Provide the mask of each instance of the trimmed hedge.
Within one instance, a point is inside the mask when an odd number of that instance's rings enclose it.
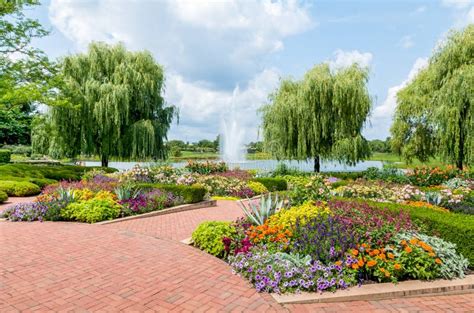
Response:
[[[18,181],[0,181],[0,190],[5,192],[9,196],[16,196],[20,197],[25,196],[30,196],[39,194],[41,191],[40,187],[38,185],[28,182],[22,181],[24,182]]]
[[[470,215],[459,213],[449,213],[441,212],[429,209],[410,206],[392,203],[382,203],[363,200],[373,206],[381,208],[386,208],[393,211],[399,212],[403,209],[409,213],[413,221],[422,227],[422,231],[430,235],[434,235],[456,244],[458,252],[468,259],[470,263],[470,267],[474,269],[474,215]],[[354,199],[349,200],[354,202]]]
[[[270,192],[276,191],[280,191],[287,190],[288,186],[287,181],[281,178],[256,178],[252,179],[252,181],[262,183]]]
[[[176,196],[182,197],[185,203],[194,203],[198,202],[203,201],[206,194],[206,189],[199,185],[194,185],[190,186],[184,185],[171,185],[148,183],[140,183],[135,186],[144,189],[161,189],[159,190],[170,192]]]
[[[11,159],[11,151],[6,149],[0,149],[0,163],[9,163]]]
[[[361,171],[359,172],[321,172],[324,176],[331,177],[336,177],[343,180],[355,180],[361,178],[363,178],[365,174],[365,171]]]
[[[7,199],[8,201],[8,196],[6,192],[0,190],[0,203],[2,203],[6,201]]]

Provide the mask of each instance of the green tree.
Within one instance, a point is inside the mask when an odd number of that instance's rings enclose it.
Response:
[[[51,119],[54,130],[49,150],[65,156],[73,157],[79,154],[100,155],[102,166],[108,166],[109,157],[117,157],[121,159],[143,159],[147,158],[162,159],[166,157],[164,142],[175,112],[175,107],[166,105],[162,96],[164,77],[163,68],[156,63],[149,52],[128,52],[121,44],[110,46],[104,43],[91,43],[87,53],[65,57],[61,64],[61,78],[64,82],[62,93],[70,100],[70,105],[56,105],[51,107]]]
[[[50,63],[46,55],[40,50],[32,46],[32,40],[46,36],[49,32],[36,20],[25,17],[23,10],[39,4],[39,2],[34,0],[16,1],[0,0],[0,143],[17,144],[28,144],[30,140],[30,127],[32,115],[35,111],[35,103],[52,101],[56,97],[52,84],[56,65]]]
[[[302,81],[283,80],[279,88],[270,98],[271,102],[262,108],[263,116],[263,132],[266,149],[276,157],[303,160],[314,157],[314,171],[320,172],[320,159],[334,159],[347,164],[353,164],[369,155],[369,149],[367,141],[362,137],[361,132],[371,108],[371,99],[367,91],[368,70],[355,65],[332,72],[327,63],[316,66],[306,73]]]
[[[429,61],[429,65],[417,75],[415,79],[397,94],[397,108],[395,113],[394,122],[391,129],[393,138],[392,142],[394,149],[409,161],[414,157],[424,162],[438,153],[445,160],[455,165],[461,170],[465,164],[472,164],[474,160],[474,113],[473,109],[474,97],[474,25],[470,24],[465,30],[452,32],[442,45],[436,49]]]

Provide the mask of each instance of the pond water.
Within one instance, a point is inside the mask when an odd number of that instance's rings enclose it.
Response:
[[[291,168],[296,168],[302,171],[313,171],[313,161],[293,161],[288,160],[284,161],[272,160],[246,160],[248,161],[236,162],[227,162],[230,169],[238,168],[247,170],[252,169],[264,171],[269,171],[274,170],[279,163],[284,163]],[[321,171],[324,172],[333,171],[337,172],[348,171],[363,171],[370,167],[383,168],[383,162],[379,161],[365,161],[357,163],[355,166],[349,166],[341,164],[337,162],[330,161],[328,162],[321,162]],[[127,170],[132,168],[135,164],[139,164],[144,167],[155,164],[152,162],[109,162],[109,166],[121,170]],[[188,162],[180,162],[178,163],[169,163],[176,168],[183,168]],[[100,162],[90,161],[86,161],[85,166],[101,166]]]

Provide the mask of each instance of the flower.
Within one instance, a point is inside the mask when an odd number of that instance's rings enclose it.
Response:
[[[401,269],[401,265],[397,263],[394,265],[394,269],[396,270],[400,270]]]
[[[367,265],[369,268],[375,266],[377,263],[377,261],[373,260],[371,260],[367,262]]]
[[[356,256],[359,254],[359,251],[356,249],[352,249],[352,253],[355,257]]]
[[[394,254],[389,252],[390,253],[387,253],[388,258],[390,259],[394,259]]]
[[[442,264],[442,263],[441,259],[437,258],[436,257],[435,262],[438,264]]]
[[[359,268],[358,264],[352,264],[352,269],[357,270],[355,269],[359,269]]]
[[[406,253],[411,253],[412,252],[412,248],[408,246],[406,246],[404,250]]]

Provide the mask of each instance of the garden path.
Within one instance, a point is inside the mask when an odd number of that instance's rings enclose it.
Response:
[[[145,311],[202,312],[274,312],[278,311],[307,312],[474,312],[474,294],[431,297],[424,297],[377,301],[362,301],[346,303],[314,304],[278,306],[268,294],[258,294],[247,282],[232,274],[225,263],[196,249],[177,242],[188,237],[199,222],[206,220],[231,220],[239,216],[240,212],[235,203],[220,201],[217,207],[183,212],[107,225],[92,225],[75,223],[51,222],[16,223],[0,222],[0,312],[19,311],[112,311],[141,312]]]

